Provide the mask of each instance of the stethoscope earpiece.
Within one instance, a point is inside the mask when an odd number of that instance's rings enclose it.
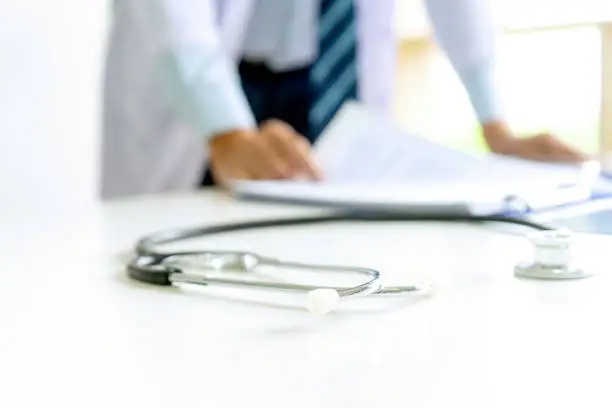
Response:
[[[335,289],[323,288],[317,288],[319,289],[310,290],[307,294],[307,307],[310,313],[316,315],[325,315],[336,309],[340,301],[340,295]]]

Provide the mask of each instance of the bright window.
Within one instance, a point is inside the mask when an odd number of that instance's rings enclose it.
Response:
[[[531,31],[519,31],[506,34],[503,45],[502,76],[502,90],[505,95],[510,122],[520,133],[547,130],[589,152],[596,152],[598,144],[599,112],[601,92],[599,30],[594,26]],[[413,25],[398,24],[399,31],[411,41],[402,41],[398,73],[399,79],[396,98],[395,117],[404,128],[464,150],[476,151],[484,148],[479,135],[478,126],[464,91],[446,59],[430,41],[419,41],[418,37],[427,31],[422,12],[408,0],[398,14],[401,21],[409,21],[409,13],[416,17]],[[527,0],[507,2],[500,2],[499,12],[503,15],[506,27],[516,30],[559,25],[590,20],[612,10],[612,6],[598,0],[584,0],[580,5],[580,10],[575,10],[578,3],[559,0]]]

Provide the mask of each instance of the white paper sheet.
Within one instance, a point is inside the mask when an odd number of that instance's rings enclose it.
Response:
[[[422,210],[424,206],[450,206],[463,204],[473,211],[476,207],[498,210],[508,197],[520,197],[531,204],[547,205],[588,198],[590,186],[597,177],[597,167],[538,163],[493,155],[475,156],[447,148],[429,140],[411,135],[401,130],[383,117],[357,103],[351,103],[344,106],[314,147],[314,154],[325,175],[324,181],[313,183],[297,181],[265,181],[236,183],[234,190],[238,196],[319,204],[415,206]],[[566,186],[563,194],[556,194],[558,187]]]
[[[564,184],[576,182],[594,176],[590,170],[571,165],[532,162],[503,156],[491,155],[475,156],[445,147],[432,141],[409,134],[374,112],[359,104],[349,103],[342,109],[315,146],[315,157],[326,173],[326,182],[398,182],[402,183],[443,181],[473,183],[537,183],[545,185],[557,182]]]

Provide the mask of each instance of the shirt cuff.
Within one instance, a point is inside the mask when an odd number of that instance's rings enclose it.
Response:
[[[496,120],[502,120],[506,117],[503,107],[500,88],[497,78],[497,72],[494,66],[490,64],[480,64],[476,67],[458,72],[459,77],[463,83],[475,112],[480,123]]]
[[[163,55],[159,65],[162,82],[172,105],[177,111],[206,141],[214,135],[232,130],[256,127],[256,123],[247,100],[242,90],[238,74],[230,59],[220,51],[216,54],[203,55],[199,50],[187,49],[179,50],[175,49]]]

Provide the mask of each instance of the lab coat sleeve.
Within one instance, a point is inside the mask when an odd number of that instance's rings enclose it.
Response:
[[[481,123],[492,120],[504,119],[504,114],[500,87],[498,82],[496,65],[497,61],[496,55],[498,50],[499,26],[491,8],[490,0],[425,0],[426,9],[429,15],[435,34],[436,39],[446,54],[462,82],[467,92],[477,117]]]
[[[218,32],[214,0],[153,0],[153,11],[163,39],[162,51],[159,56],[157,68],[162,83],[173,107],[206,140],[216,134],[240,128],[250,128],[256,125],[246,98],[242,90],[236,67],[228,51],[223,45]]]

